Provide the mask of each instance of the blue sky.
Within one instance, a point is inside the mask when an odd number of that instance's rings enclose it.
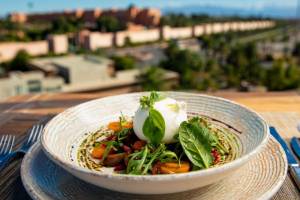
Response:
[[[0,15],[2,16],[8,13],[13,11],[32,12],[60,10],[66,9],[83,8],[91,8],[98,7],[102,8],[117,7],[126,7],[132,3],[138,6],[143,7],[157,7],[161,8],[170,7],[179,7],[191,5],[209,5],[225,7],[255,9],[259,10],[265,7],[273,6],[278,7],[297,7],[297,0],[213,0],[148,0],[107,0],[0,0]],[[33,5],[30,7],[29,5]]]

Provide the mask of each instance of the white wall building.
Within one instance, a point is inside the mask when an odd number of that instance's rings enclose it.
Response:
[[[117,32],[115,35],[115,42],[116,46],[122,46],[125,44],[126,40],[126,38],[129,38],[131,43],[136,43],[153,42],[158,41],[160,38],[160,30],[158,29],[145,29],[147,30],[129,31],[125,31]]]
[[[64,80],[62,78],[58,77],[45,77],[43,73],[39,71],[22,72],[14,71],[16,72],[11,72],[8,77],[0,79],[0,99],[4,99],[10,97],[10,96],[21,95],[30,93],[53,92],[57,92],[61,91],[64,84]]]
[[[65,34],[60,34],[58,35],[50,35],[48,36],[49,50],[54,53],[56,54],[60,54],[67,53],[68,51],[68,36]]]
[[[112,47],[114,44],[114,37],[113,33],[106,33],[96,32],[92,32],[84,36],[84,47],[87,49],[91,50],[95,50],[99,48],[103,48]]]
[[[187,38],[189,38],[193,36],[193,28],[191,27],[174,27],[164,26],[161,31],[162,31],[163,40],[164,39],[168,40],[170,39]]]
[[[195,37],[200,36],[204,34],[205,34],[205,26],[203,25],[195,25],[194,28],[194,36],[197,36]]]

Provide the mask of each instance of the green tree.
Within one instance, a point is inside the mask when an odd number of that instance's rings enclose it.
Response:
[[[46,37],[48,33],[48,31],[47,30],[32,28],[34,29],[30,29],[26,31],[26,34],[30,40],[41,40],[45,38],[46,38]]]
[[[238,80],[238,82],[242,82],[241,81],[246,79],[247,75],[246,70],[248,63],[249,65],[247,57],[245,55],[243,47],[239,45],[235,46],[237,47],[232,48],[232,49],[227,59],[228,66],[232,67],[229,69],[231,74],[235,76],[236,76],[236,80]]]
[[[299,87],[300,85],[300,68],[297,66],[293,64],[289,64],[289,65],[286,70],[286,88],[284,89],[294,89]]]
[[[202,44],[202,48],[207,49],[213,49],[213,48],[215,45],[215,39],[211,36],[205,35],[203,36],[198,38],[199,42]]]
[[[132,44],[130,37],[125,37],[124,44],[125,47],[129,47],[133,46],[133,42]]]
[[[267,71],[266,81],[265,83],[269,90],[281,90],[294,89],[299,87],[300,85],[300,70],[297,66],[290,63],[286,63],[284,60],[280,60],[275,62],[272,68]]]
[[[160,22],[162,26],[168,25],[169,26],[175,27],[188,26],[192,25],[192,21],[189,17],[182,14],[179,14],[171,13],[167,15],[162,16]]]
[[[181,73],[183,73],[188,70],[198,70],[202,69],[203,65],[202,59],[200,57],[197,53],[192,52],[188,50],[180,50],[177,45],[176,42],[172,41],[170,43],[169,41],[169,46],[165,49],[165,53],[167,57],[167,60],[163,61],[161,64],[164,68],[172,70]]]
[[[126,28],[127,27],[116,18],[112,16],[101,16],[97,21],[97,29],[103,32],[116,32],[121,30],[125,30]]]
[[[65,17],[61,17],[52,22],[52,27],[50,31],[48,32],[55,33],[63,33],[74,32],[79,30],[83,27],[83,23],[81,19],[69,18]]]
[[[113,56],[112,59],[114,62],[115,70],[123,70],[134,69],[136,66],[135,60],[130,56]]]
[[[241,45],[239,44],[232,48],[232,49],[228,56],[227,60],[228,66],[235,66],[233,68],[227,69],[230,71],[224,70],[227,72],[231,71],[230,72],[231,77],[232,76],[236,76],[234,83],[236,84],[236,81],[239,80],[239,82],[244,81],[246,81],[252,84],[257,85],[261,84],[263,81],[265,74],[264,69],[260,66],[256,46],[254,43],[246,43],[248,44]]]
[[[163,15],[161,18],[161,25],[168,25],[174,27],[186,26],[190,26],[196,24],[200,24],[200,23],[212,21],[214,18],[204,14],[197,14],[187,15],[183,14],[169,13],[170,14]]]
[[[177,45],[175,41],[170,41],[168,46],[165,50],[165,52],[167,59],[162,62],[161,62],[160,66],[164,68],[164,69],[168,69],[179,73],[180,75],[180,86],[183,88],[195,88],[197,83],[195,73],[200,71],[203,70],[203,63],[201,57],[197,54],[188,50],[180,50]]]
[[[167,86],[164,80],[165,75],[165,71],[162,69],[158,67],[154,66],[150,67],[149,67],[143,70],[138,78],[140,80],[142,88],[145,91],[151,91],[155,90],[158,91],[167,89]]]
[[[283,90],[285,87],[285,81],[286,83],[285,76],[285,70],[282,62],[275,62],[271,69],[267,71],[266,86],[267,86],[269,90]]]
[[[21,24],[13,22],[7,18],[7,19],[0,20],[0,29],[8,30],[12,31],[13,30],[21,30],[23,28]]]
[[[20,50],[16,55],[12,61],[8,64],[8,70],[10,71],[14,70],[23,71],[28,71],[29,69],[29,65],[30,57],[28,53],[24,50]]]
[[[225,77],[225,84],[227,88],[235,87],[235,88],[239,87],[240,83],[240,77],[236,74],[238,73],[235,67],[236,66],[234,66],[230,64],[226,64],[224,67],[225,75],[226,79]]]

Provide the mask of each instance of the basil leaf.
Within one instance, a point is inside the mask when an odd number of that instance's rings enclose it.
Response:
[[[150,108],[149,111],[149,115],[145,121],[143,127],[143,132],[145,136],[149,139],[152,144],[156,145],[160,143],[164,136],[165,132],[165,122],[161,114],[156,110],[152,108]]]
[[[211,132],[209,129],[204,126],[201,125],[201,122],[199,117],[195,117],[191,119],[189,120],[191,121],[189,121],[192,125],[198,127],[196,128],[201,129],[201,134],[202,132],[203,137],[207,138],[211,145],[212,143],[212,146],[217,145],[215,144],[219,143],[218,138],[212,133]]]
[[[205,120],[198,117],[194,117],[188,121],[193,124],[197,124],[202,127],[203,131],[204,130],[203,134],[205,134],[209,141],[212,146],[217,148],[219,150],[217,151],[228,153],[228,149],[221,143],[220,142],[216,135],[210,132],[210,130],[204,126],[201,126],[203,123],[207,125],[208,123],[207,121],[203,121]]]
[[[207,168],[212,165],[213,159],[213,158],[211,154],[212,147],[210,143],[210,133],[208,129],[201,127],[199,123],[197,122],[182,122],[179,129],[179,140],[185,153],[191,162],[195,165],[201,168]]]

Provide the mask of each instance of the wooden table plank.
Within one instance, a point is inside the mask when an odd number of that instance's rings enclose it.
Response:
[[[293,92],[285,93],[223,93],[219,92],[217,93],[209,93],[212,95],[223,97],[236,101],[249,107],[259,112],[300,112],[300,97],[297,93]],[[71,94],[50,94],[36,95],[32,96],[30,101],[26,102],[19,102],[22,105],[14,106],[13,111],[20,113],[47,114],[55,114],[60,112],[67,108],[92,99],[101,98],[107,95],[102,93],[96,94],[75,94],[69,93]],[[9,106],[4,102],[0,103],[0,108],[3,107],[3,108]]]

